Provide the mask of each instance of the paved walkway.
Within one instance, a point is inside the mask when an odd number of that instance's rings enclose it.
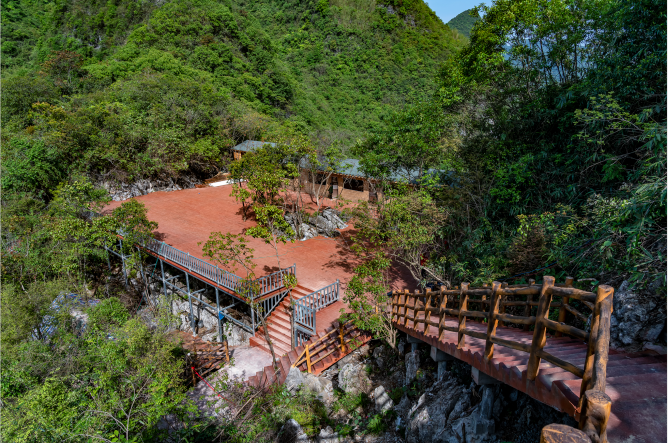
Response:
[[[230,196],[231,186],[226,186],[199,188],[168,192],[157,192],[135,198],[146,205],[149,219],[158,222],[159,226],[155,232],[160,240],[194,256],[204,259],[202,249],[197,242],[205,242],[212,232],[218,232],[240,234],[246,229],[257,224],[252,220],[243,221],[240,205]],[[355,232],[352,226],[343,231],[343,235],[337,239],[320,237],[277,246],[282,268],[297,264],[297,279],[302,286],[318,289],[332,283],[338,279],[345,284],[351,278],[353,269],[359,262],[357,258],[349,249],[351,233]],[[258,277],[279,270],[275,250],[261,240],[248,237],[250,247],[254,249],[254,260],[257,265],[255,271]],[[412,277],[405,269],[392,275],[392,285],[394,289],[400,289],[412,283]],[[123,202],[113,202],[105,209],[112,209],[119,206]],[[240,275],[242,270],[235,272]]]
[[[192,399],[202,413],[209,416],[216,416],[216,409],[219,413],[228,405],[211,388],[218,389],[218,380],[220,380],[223,373],[227,373],[231,382],[233,380],[246,382],[251,376],[255,376],[257,372],[261,371],[266,367],[272,365],[272,358],[270,354],[256,347],[244,347],[235,347],[230,352],[230,357],[234,359],[234,366],[226,366],[211,375],[206,377],[207,381],[211,386],[201,380],[188,392],[188,396]]]

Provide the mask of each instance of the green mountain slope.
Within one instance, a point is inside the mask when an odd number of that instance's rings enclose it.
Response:
[[[29,127],[30,137],[46,141],[74,165],[101,173],[157,174],[214,162],[222,150],[246,137],[274,136],[287,129],[350,141],[383,124],[383,118],[408,103],[426,99],[434,89],[438,66],[465,44],[465,39],[442,23],[422,0],[388,0],[383,5],[372,0],[288,1],[172,0],[163,4],[128,0],[62,0],[53,4],[42,0],[10,0],[3,9],[3,129],[5,135],[22,134]],[[55,109],[31,109],[33,102],[57,103],[66,113],[54,121],[48,117]]]
[[[448,22],[447,25],[451,28],[455,29],[468,38],[470,38],[470,33],[475,23],[479,18],[471,16],[470,14],[472,10],[470,9],[462,12]]]

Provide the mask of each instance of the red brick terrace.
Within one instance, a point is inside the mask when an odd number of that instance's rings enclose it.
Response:
[[[241,205],[230,195],[231,185],[200,188],[168,192],[157,192],[135,198],[147,206],[149,219],[158,222],[158,228],[155,232],[160,240],[192,255],[206,260],[198,243],[206,241],[211,232],[218,232],[238,234],[243,233],[245,229],[257,225],[252,218],[246,221],[242,220]],[[358,260],[349,248],[349,237],[354,226],[343,230],[343,235],[335,239],[321,237],[279,245],[279,257],[283,268],[296,264],[298,282],[301,286],[315,290],[334,282],[339,279],[344,287],[351,277]],[[251,248],[255,249],[254,260],[257,265],[255,272],[258,277],[278,271],[278,265],[274,249],[263,241],[247,236]],[[411,277],[407,270],[397,270],[392,277],[392,288],[399,289],[414,285]],[[112,202],[107,209],[118,207],[123,202]],[[324,205],[334,207],[335,202],[327,199]]]

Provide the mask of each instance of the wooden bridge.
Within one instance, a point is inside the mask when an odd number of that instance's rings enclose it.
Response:
[[[646,443],[666,441],[666,379],[667,369],[665,356],[620,353],[608,350],[613,291],[610,287],[600,286],[596,294],[573,288],[570,277],[565,284],[555,285],[554,277],[545,277],[541,286],[532,281],[527,285],[508,286],[495,282],[491,287],[471,288],[465,283],[453,290],[394,293],[392,300],[392,321],[398,329],[452,356],[468,363],[474,368],[538,400],[570,415],[579,421],[581,429],[594,441]],[[589,332],[563,323],[569,312],[579,324],[590,324]],[[577,309],[587,308],[593,312],[590,318]],[[479,306],[478,310],[471,309],[470,305]]]

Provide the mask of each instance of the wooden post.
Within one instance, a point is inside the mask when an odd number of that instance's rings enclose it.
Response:
[[[507,296],[502,294],[500,298],[499,313],[504,314],[505,314],[506,310],[505,302],[507,298]],[[505,282],[501,284],[501,288],[502,290],[507,288],[509,283]],[[501,321],[499,323],[500,326],[505,326],[505,322]]]
[[[559,323],[564,323],[566,318],[566,310],[565,306],[569,304],[569,297],[563,295],[562,299],[562,303],[559,311],[558,320]],[[566,277],[565,283],[565,287],[571,287],[574,280],[573,277]],[[562,333],[558,331],[555,333],[555,337],[561,337]]]
[[[340,345],[340,349],[342,354],[345,354],[345,348],[346,350],[344,339],[344,327],[343,323],[339,322],[339,329]]]
[[[405,326],[407,325],[408,317],[409,300],[410,296],[408,289],[405,289],[404,292],[405,303],[404,308],[404,320],[403,325]]]
[[[529,356],[527,371],[527,379],[533,381],[537,377],[540,364],[540,358],[537,354],[542,350],[546,343],[546,329],[543,320],[549,316],[549,310],[552,297],[552,287],[555,281],[554,277],[550,276],[544,276],[543,280],[543,284],[540,295],[538,309],[531,347],[530,358]]]
[[[463,314],[463,311],[467,310],[468,293],[467,295],[469,283],[462,283],[460,291],[459,313],[458,324],[458,338],[457,349],[462,349],[465,344],[465,338],[464,331],[466,324],[466,318]]]
[[[397,301],[397,294],[394,290],[392,293],[391,311],[390,322],[396,321],[395,320],[395,315],[397,308],[398,310]]]
[[[429,310],[430,306],[431,306],[432,296],[431,290],[427,287],[425,295],[424,314],[424,325],[423,334],[427,335],[426,334],[430,326],[428,322],[429,321],[431,320],[431,314]]]
[[[482,302],[486,301],[486,294],[482,294],[484,295],[481,295],[481,303],[479,303],[480,307],[479,311],[480,311],[484,312],[485,310],[484,306],[486,305]],[[483,318],[478,319],[480,320],[474,319],[474,321],[479,321],[480,323],[484,323],[485,319]],[[488,288],[488,284],[484,283],[486,284],[483,284],[483,288]]]
[[[592,442],[583,431],[561,424],[551,424],[544,427],[541,432],[540,443],[590,443]]]
[[[590,438],[592,442],[607,443],[607,425],[611,411],[611,400],[609,396],[603,392],[595,390],[589,390],[585,392],[583,406],[580,417],[580,429]]]
[[[534,295],[530,294],[528,295],[527,296],[527,303],[525,306],[524,316],[526,317],[530,317],[531,315],[531,306],[530,304]],[[530,287],[534,285],[535,281],[534,279],[529,279],[529,284],[528,286]],[[525,331],[529,331],[531,325],[527,324],[523,326]]]
[[[224,349],[226,361],[229,365],[230,360],[229,355],[229,350],[227,338],[226,338],[224,342]]]
[[[419,311],[419,306],[420,302],[419,297],[420,292],[419,289],[415,289],[413,299],[414,299],[413,310],[413,320],[412,329],[416,331],[417,331],[417,326]]]
[[[305,348],[306,361],[307,365],[307,369],[308,373],[311,373],[311,362],[309,349],[309,345],[310,344],[306,343]]]
[[[439,330],[438,341],[440,341],[444,338],[442,336],[444,329],[443,330],[446,315],[444,310],[447,308],[447,295],[445,286],[441,286],[440,288],[441,300],[439,312]]]
[[[492,295],[490,300],[490,304],[488,320],[487,336],[484,354],[485,361],[488,362],[492,359],[494,346],[491,340],[495,336],[498,322],[497,315],[498,314],[501,296],[500,291],[501,284],[498,282],[494,282],[492,288]]]
[[[605,367],[607,363],[607,350],[609,342],[610,330],[609,320],[605,331],[601,331],[600,325],[601,321],[601,312],[605,310],[609,307],[611,312],[612,305],[611,305],[613,290],[610,286],[604,285],[600,285],[598,289],[591,324],[583,377],[578,407],[582,409],[585,391],[594,389],[594,377],[598,381],[599,387],[602,383],[603,389],[600,391],[605,391]],[[597,345],[599,340],[599,332],[604,334],[601,345],[605,345],[605,361],[603,365],[603,377],[599,374],[594,375]],[[610,304],[601,303],[609,297],[610,299]]]

